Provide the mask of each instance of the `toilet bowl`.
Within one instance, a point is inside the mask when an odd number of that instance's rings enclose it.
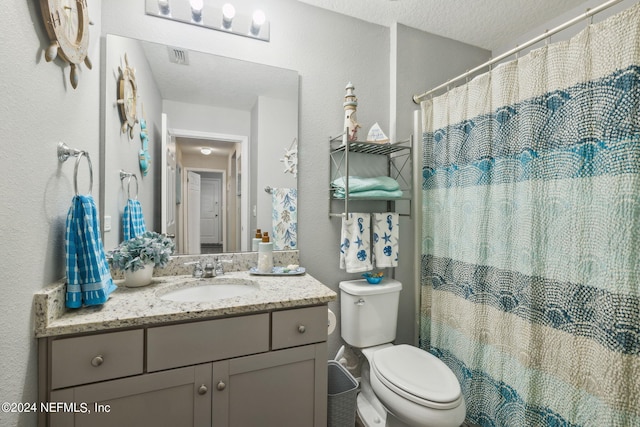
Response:
[[[458,427],[465,421],[466,407],[457,378],[444,362],[424,350],[404,344],[394,345],[399,294],[402,285],[394,280],[386,279],[379,285],[369,285],[363,280],[340,282],[341,295],[342,337],[347,343],[361,351],[365,358],[361,371],[361,391],[357,398],[358,415],[366,427]]]

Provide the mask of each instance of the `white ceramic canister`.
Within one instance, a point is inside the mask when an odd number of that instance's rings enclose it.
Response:
[[[265,232],[262,238],[262,242],[259,243],[258,248],[258,262],[257,269],[259,273],[266,274],[271,273],[273,269],[273,242],[269,242],[269,237],[267,232]]]

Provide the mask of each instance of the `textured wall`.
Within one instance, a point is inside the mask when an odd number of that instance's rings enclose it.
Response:
[[[36,355],[37,345],[33,335],[32,294],[37,290],[64,276],[64,224],[73,193],[73,177],[74,159],[60,165],[55,154],[58,141],[63,141],[72,147],[89,151],[93,163],[94,195],[98,194],[99,158],[99,98],[100,64],[99,45],[101,0],[89,0],[90,19],[95,23],[90,29],[89,55],[93,63],[93,71],[81,65],[79,86],[74,91],[69,84],[69,67],[58,60],[48,64],[44,58],[44,49],[50,44],[41,17],[39,1],[11,1],[0,14],[0,52],[3,59],[0,63],[0,133],[3,149],[0,159],[0,168],[2,172],[0,226],[2,241],[0,261],[0,283],[4,290],[0,303],[0,323],[2,330],[0,349],[0,400],[10,402],[32,402],[36,400]],[[9,414],[0,412],[0,426],[33,426],[37,422],[34,414]],[[87,166],[82,160],[78,182],[81,191],[85,193],[88,186]]]

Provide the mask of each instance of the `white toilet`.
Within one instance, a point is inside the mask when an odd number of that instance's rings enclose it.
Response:
[[[397,280],[385,279],[378,285],[370,285],[364,280],[341,281],[341,335],[346,343],[361,350],[366,359],[361,370],[361,390],[357,398],[357,408],[359,417],[367,427],[459,427],[465,420],[466,407],[457,378],[441,360],[425,351],[409,345],[393,345],[396,334],[399,295],[402,285]]]

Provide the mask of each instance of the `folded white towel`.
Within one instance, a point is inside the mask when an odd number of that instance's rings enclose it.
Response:
[[[349,213],[347,217],[342,218],[341,244],[340,251],[340,268],[345,270],[349,273],[357,273],[373,270],[370,251],[370,214],[366,213]]]
[[[373,214],[373,251],[376,268],[396,267],[398,264],[398,249],[399,227],[399,217],[397,213],[377,213]]]

